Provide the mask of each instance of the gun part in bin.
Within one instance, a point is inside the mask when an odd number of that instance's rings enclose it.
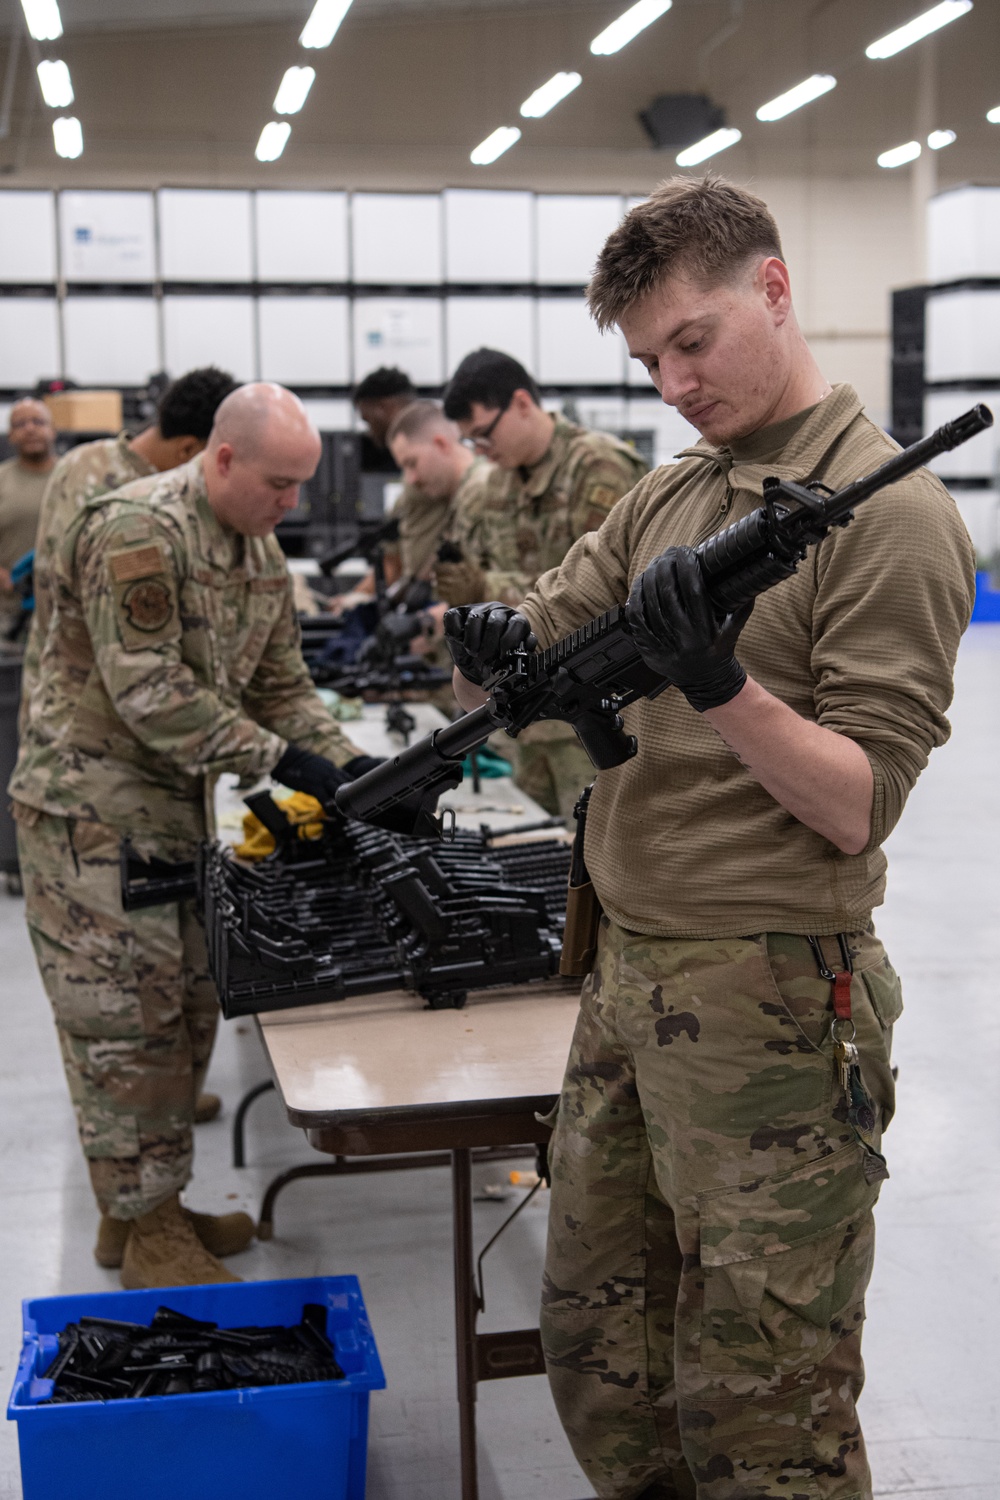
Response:
[[[196,1320],[166,1307],[159,1307],[150,1326],[88,1316],[68,1325],[58,1336],[58,1351],[39,1379],[52,1383],[51,1393],[38,1404],[63,1404],[98,1400],[102,1401],[344,1379],[344,1374],[327,1333],[327,1310],[319,1304],[304,1304],[301,1323],[293,1327],[251,1327],[223,1329],[213,1322]]]
[[[598,771],[626,763],[637,751],[636,739],[625,732],[620,711],[640,698],[655,698],[672,684],[645,663],[633,641],[624,608],[618,605],[545,650],[533,653],[521,650],[498,662],[484,685],[490,696],[486,704],[413,745],[338,791],[337,806],[349,818],[374,819],[405,798],[422,797],[420,814],[425,828],[441,791],[458,784],[461,759],[500,727],[513,737],[539,719],[569,721]],[[820,483],[799,484],[771,476],[763,481],[764,504],[695,548],[713,603],[723,612],[737,610],[795,573],[810,547],[821,542],[834,527],[848,526],[858,505],[942,453],[955,448],[993,424],[992,412],[979,404],[836,493]]]

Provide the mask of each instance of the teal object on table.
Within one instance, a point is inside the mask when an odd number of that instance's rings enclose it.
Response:
[[[975,600],[971,618],[971,623],[1000,623],[1000,590],[993,588],[991,574],[987,571],[981,570],[976,572],[976,587]]]

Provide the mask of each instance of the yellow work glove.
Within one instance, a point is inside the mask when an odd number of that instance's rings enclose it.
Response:
[[[321,804],[313,797],[301,792],[294,792],[288,797],[276,801],[301,839],[316,840],[322,836],[324,821]],[[235,852],[238,857],[249,860],[262,860],[275,851],[276,843],[274,837],[253,813],[248,811],[243,818],[244,841],[235,847]]]

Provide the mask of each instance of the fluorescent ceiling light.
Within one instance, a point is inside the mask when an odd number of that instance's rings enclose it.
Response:
[[[21,0],[30,36],[39,41],[58,39],[63,33],[63,26],[57,0]]]
[[[270,121],[264,126],[257,144],[255,154],[258,161],[265,162],[275,161],[280,157],[291,134],[291,125],[286,121]]]
[[[914,140],[882,153],[878,156],[877,162],[880,167],[887,168],[894,168],[908,163],[918,158],[921,154],[921,144]]]
[[[1000,106],[996,106],[988,111],[986,117],[989,122],[1000,124]]]
[[[957,139],[956,132],[949,130],[936,130],[927,137],[927,145],[932,150],[939,150],[951,144]]]
[[[972,0],[943,0],[940,4],[874,42],[865,49],[866,56],[872,59],[882,59],[890,57],[965,14],[973,8]]]
[[[75,98],[68,65],[62,60],[43,60],[38,63],[37,74],[44,101],[49,107],[60,108],[70,105]]]
[[[303,47],[311,49],[321,49],[330,45],[350,7],[352,0],[317,0],[298,40]]]
[[[798,85],[760,107],[756,112],[757,119],[761,121],[777,121],[833,89],[838,81],[832,75],[814,74]]]
[[[596,55],[610,55],[620,50],[644,29],[671,8],[673,0],[636,0],[638,1],[614,21],[590,43],[590,52]]]
[[[75,159],[83,154],[83,136],[80,121],[75,117],[59,116],[53,122],[53,134],[55,149],[60,158]]]
[[[520,107],[520,116],[528,118],[539,118],[544,116],[557,104],[578,87],[583,79],[578,72],[559,72],[535,91]]]
[[[294,114],[302,109],[315,78],[315,70],[310,66],[299,67],[294,66],[287,69],[283,77],[275,98],[273,107],[275,112],[281,114]]]
[[[717,131],[681,151],[675,158],[677,165],[684,167],[693,166],[724,150],[741,140],[741,132],[734,128],[724,128]]]
[[[521,130],[517,127],[505,126],[499,128],[481,142],[470,154],[470,161],[476,165],[488,165],[495,161],[521,138]]]

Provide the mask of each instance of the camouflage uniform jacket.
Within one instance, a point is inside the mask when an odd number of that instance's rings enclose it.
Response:
[[[27,697],[36,682],[40,644],[46,633],[53,608],[54,592],[53,572],[60,543],[79,510],[92,498],[119,488],[133,480],[155,474],[157,470],[131,448],[128,434],[123,432],[113,439],[102,439],[75,447],[60,459],[51,475],[43,497],[39,518],[33,574],[34,616],[23,668],[22,696]]]
[[[573,542],[585,533],[600,528],[614,504],[638,483],[648,469],[636,451],[608,434],[582,428],[557,415],[550,447],[537,464],[504,474],[459,509],[457,516],[458,541],[467,556],[480,562],[487,575],[487,597],[513,605],[519,604],[542,573],[560,564]]]
[[[577,426],[558,415],[549,449],[535,466],[508,472],[456,512],[455,539],[467,557],[478,561],[486,573],[485,597],[518,606],[542,574],[559,565],[577,538],[600,527],[616,502],[637,484],[648,468],[637,452],[611,435]],[[570,726],[550,721],[529,726],[518,738],[525,744],[575,739]]]
[[[210,800],[214,780],[222,771],[260,776],[273,768],[290,740],[343,764],[359,753],[333,721],[312,686],[302,658],[289,576],[276,538],[245,538],[219,523],[208,502],[201,458],[88,502],[69,529],[55,559],[55,610],[40,650],[40,679],[26,713],[20,755],[8,790],[15,800],[54,814],[101,822],[159,841],[197,841],[211,825]]]

